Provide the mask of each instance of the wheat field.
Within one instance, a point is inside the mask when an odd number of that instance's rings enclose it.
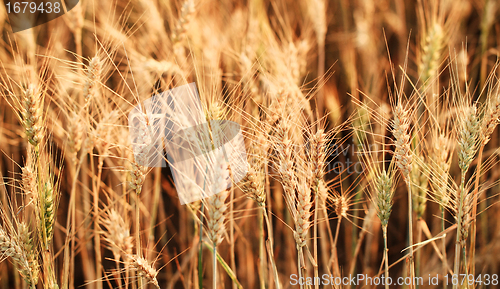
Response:
[[[62,4],[64,15],[36,27],[15,32],[13,12],[18,2],[3,0],[0,6],[0,257],[0,288],[197,288],[263,288],[275,289],[296,288],[498,288],[500,257],[500,166],[498,126],[500,114],[500,3],[495,0],[218,0],[82,0],[67,12],[68,1],[30,1]]]

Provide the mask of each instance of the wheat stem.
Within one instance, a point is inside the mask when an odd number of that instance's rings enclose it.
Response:
[[[479,181],[481,175],[482,159],[483,152],[484,148],[484,145],[481,145],[479,150],[478,157],[478,162],[476,168],[476,173],[474,187],[473,197],[472,212],[471,235],[471,240],[470,247],[471,245],[470,251],[471,249],[470,256],[470,273],[475,276],[475,257],[476,235],[476,230],[477,208],[479,183]]]
[[[304,247],[297,245],[297,267],[299,276],[299,280],[304,280],[304,276],[303,269],[304,267],[301,262],[303,254],[302,248]],[[304,289],[304,284],[302,281],[300,284],[300,288],[303,289]]]
[[[235,278],[237,278],[236,271],[235,249],[234,228],[234,186],[231,186],[230,191],[230,200],[229,211],[230,209],[229,216],[229,232],[230,254],[231,268],[235,274]],[[233,289],[236,289],[236,283],[232,281],[232,285]]]
[[[268,216],[265,205],[264,206],[260,206],[263,212],[264,221],[265,219],[268,234],[268,238],[267,242],[268,246],[268,251],[269,259],[271,263],[271,266],[273,270],[274,280],[276,287],[276,289],[281,289],[281,284],[279,280],[279,277],[276,264],[274,257],[273,251],[273,241],[271,227],[271,223]]]
[[[464,210],[465,196],[465,187],[464,189],[466,171],[462,170],[461,177],[461,182],[458,194],[457,207],[458,205],[457,212],[457,229],[455,249],[455,253],[454,274],[456,275],[460,274],[460,264],[461,260],[460,255],[461,244],[464,237],[462,235],[464,224],[464,220],[465,214]],[[458,288],[458,283],[456,286],[455,283],[453,287],[454,289]]]
[[[90,158],[90,163],[92,174],[93,199],[94,219],[94,248],[96,264],[96,283],[97,289],[101,289],[102,287],[101,275],[102,269],[102,262],[100,240],[100,232],[101,230],[99,224],[100,224],[99,207],[99,195],[98,182],[100,182],[100,177],[96,177],[94,163],[94,159],[92,154]]]
[[[261,289],[265,289],[266,288],[265,283],[266,259],[265,261],[265,246],[264,225],[264,210],[262,210],[260,206],[258,209],[258,215],[259,237],[259,275],[260,287]]]
[[[213,278],[212,277],[213,284],[212,288],[217,288],[217,244],[215,243],[213,243]]]
[[[412,204],[411,183],[411,179],[409,179],[407,184],[408,195],[409,225],[409,237],[410,265],[410,276],[411,280],[415,280],[413,278],[415,275],[414,259],[413,238],[413,229],[412,231],[413,223],[413,217]],[[410,285],[410,288],[413,288],[413,285]]]
[[[340,231],[341,222],[342,218],[340,215],[337,221],[336,231],[334,239],[331,250],[332,251],[331,256],[331,261],[335,276],[340,276],[339,264],[338,259],[337,247],[337,243]]]
[[[203,225],[204,219],[203,221],[204,211],[204,204],[202,201],[200,211],[199,238],[199,243],[198,264],[198,281],[199,289],[203,289],[203,265],[202,261],[203,255]]]
[[[67,289],[71,283],[73,284],[70,279],[73,275],[71,274],[74,263],[74,250],[70,250],[70,248],[75,248],[75,237],[74,237],[76,225],[76,187],[79,173],[81,169],[83,161],[84,154],[82,153],[79,161],[72,171],[72,180],[69,203],[69,210],[66,225],[67,234],[66,235],[64,254],[63,276],[62,283],[62,288]],[[71,242],[71,246],[69,245]]]
[[[443,276],[447,274],[448,270],[447,258],[446,249],[446,239],[444,238],[442,238],[442,242],[443,266]],[[445,209],[441,204],[440,208],[441,214],[441,229],[444,233],[445,227]],[[447,286],[446,282],[443,282],[443,288],[445,289],[448,287]]]
[[[319,202],[318,191],[318,185],[316,188],[314,203],[315,203],[314,215],[313,220],[313,257],[315,261],[316,265],[314,267],[314,275],[317,281],[318,278],[319,280],[318,261],[318,242],[317,244],[318,236],[318,213],[319,209],[318,206]],[[319,287],[319,283],[315,283],[315,288],[318,289]]]
[[[136,195],[135,206],[135,216],[136,220],[135,225],[135,229],[136,249],[136,253],[139,258],[141,257],[141,250],[140,229],[140,207],[139,209],[140,203],[139,205],[140,199],[138,194]],[[137,278],[138,284],[138,288],[142,288],[143,280],[142,281],[142,276],[138,275]]]
[[[383,231],[384,247],[384,259],[385,275],[386,281],[389,276],[388,256],[387,237],[387,225],[383,225],[382,227]],[[388,289],[389,289],[389,285],[387,281],[385,284],[385,288]]]
[[[414,267],[413,231],[412,229],[413,225],[412,195],[411,190],[412,183],[411,180],[412,156],[410,151],[409,116],[409,111],[404,108],[400,102],[395,109],[395,113],[393,134],[396,139],[395,147],[396,145],[395,155],[396,163],[402,174],[407,187],[408,199],[408,212],[409,234],[409,248],[410,278],[414,277],[415,274]],[[409,288],[413,288],[411,284]]]

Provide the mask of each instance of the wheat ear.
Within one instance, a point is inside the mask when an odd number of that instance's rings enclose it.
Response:
[[[132,161],[132,170],[130,171],[131,179],[129,183],[130,188],[135,191],[135,205],[134,203],[135,211],[135,233],[136,251],[136,255],[141,258],[142,254],[141,252],[140,225],[140,196],[145,179],[146,175],[146,168],[141,165],[139,165],[136,161]],[[138,284],[140,288],[142,285],[142,278],[143,278],[140,274],[138,277]]]
[[[395,156],[397,166],[400,170],[405,181],[408,185],[410,182],[410,174],[412,166],[412,157],[410,149],[410,140],[409,127],[410,123],[409,112],[400,104],[395,107],[393,134],[396,140],[395,145]]]
[[[214,182],[210,188],[213,195],[208,198],[207,203],[208,210],[207,214],[208,220],[207,219],[208,236],[213,245],[214,250],[213,255],[213,280],[212,280],[214,288],[216,288],[217,280],[217,245],[222,242],[225,230],[226,212],[228,208],[226,200],[229,195],[229,192],[226,188],[228,174],[227,165],[225,165],[223,161],[222,164],[218,165],[214,168]],[[220,155],[217,160],[222,160]]]
[[[491,100],[489,104],[483,119],[481,123],[481,137],[482,145],[486,145],[489,142],[491,135],[498,124],[500,115],[500,93],[497,92]]]
[[[458,163],[464,177],[465,173],[468,171],[469,167],[473,160],[477,150],[478,141],[480,129],[480,123],[479,119],[477,115],[477,109],[475,105],[469,107],[464,109],[462,113],[463,120],[460,126],[460,133],[458,141]]]
[[[40,192],[39,200],[40,216],[40,230],[44,249],[48,251],[53,235],[53,230],[55,218],[55,208],[56,210],[55,201],[55,191],[51,180],[47,180],[42,186]]]
[[[129,183],[129,187],[136,192],[137,196],[141,195],[143,185],[146,177],[146,170],[147,168],[139,164],[135,161],[131,162],[132,168],[130,172],[131,179]]]
[[[476,172],[473,195],[472,213],[472,217],[470,251],[471,249],[470,256],[471,268],[470,273],[474,275],[475,273],[475,265],[474,260],[475,256],[476,234],[477,203],[478,201],[479,187],[482,165],[482,156],[484,148],[489,141],[494,130],[498,124],[500,115],[500,94],[497,87],[496,91],[494,93],[493,97],[491,97],[485,114],[481,123],[480,136],[480,146],[478,156],[478,160],[476,168]]]
[[[160,287],[156,277],[158,273],[158,271],[150,265],[148,261],[142,257],[135,255],[128,255],[129,259],[133,261],[131,263],[133,271],[136,271],[138,276],[147,280],[147,283],[149,283],[159,289]]]
[[[414,268],[413,232],[412,228],[413,222],[411,183],[411,176],[410,174],[412,166],[412,157],[410,149],[410,135],[409,131],[410,120],[409,111],[404,108],[400,102],[395,108],[394,117],[393,134],[396,140],[395,145],[395,152],[394,154],[395,162],[401,173],[407,185],[408,197],[409,234],[410,267],[410,277],[413,277],[415,273]]]
[[[43,126],[42,121],[42,102],[41,95],[35,87],[34,85],[30,84],[28,88],[23,92],[23,100],[22,123],[24,127],[26,135],[30,144],[34,146],[36,150],[38,150],[38,146],[42,140],[42,130]]]
[[[19,222],[18,225],[18,233],[20,242],[26,254],[28,263],[30,268],[32,279],[33,284],[27,284],[34,287],[38,282],[39,269],[40,265],[39,266],[38,256],[36,248],[36,244],[34,243],[29,226],[23,222]]]
[[[306,245],[307,234],[311,223],[310,219],[311,213],[310,211],[312,206],[310,189],[308,186],[307,181],[303,177],[299,179],[294,169],[295,164],[294,160],[299,161],[294,156],[294,151],[293,144],[289,136],[289,132],[283,125],[278,133],[279,137],[278,144],[276,149],[278,153],[278,168],[284,190],[285,198],[290,211],[295,223],[295,230],[294,235],[297,246],[301,248]]]
[[[33,163],[32,157],[28,153],[28,159],[25,166],[22,169],[22,189],[24,193],[29,199],[29,203],[37,204],[38,197],[37,180],[36,169]]]
[[[325,173],[325,169],[326,143],[327,139],[323,129],[318,129],[318,131],[312,136],[310,141],[311,147],[311,152],[310,156],[312,167],[312,182],[311,187],[314,194],[314,205],[315,203],[313,222],[313,257],[315,261],[314,272],[315,277],[319,278],[318,263],[318,247],[317,243],[318,237],[318,215],[321,204],[322,206],[321,197],[319,192],[320,188],[320,185],[323,179]]]
[[[311,210],[312,206],[311,191],[309,184],[308,179],[305,175],[305,171],[296,172],[293,166],[298,165],[302,168],[306,168],[305,160],[295,156],[295,152],[294,145],[290,137],[290,128],[284,119],[282,119],[277,130],[278,137],[275,144],[277,155],[277,163],[286,202],[288,208],[295,224],[294,238],[297,246],[297,261],[299,278],[303,276],[305,267],[305,261],[303,252],[303,248],[306,244],[307,236],[311,223],[310,217],[312,216]]]
[[[181,11],[180,16],[173,30],[171,38],[173,45],[175,45],[182,41],[183,37],[184,37],[187,30],[188,26],[195,11],[194,7],[195,5],[194,0],[185,0],[181,8]]]
[[[38,266],[33,263],[33,261],[30,265],[30,256],[26,249],[25,245],[28,246],[28,244],[22,244],[19,238],[23,238],[25,242],[26,241],[31,240],[30,236],[25,233],[27,232],[22,232],[22,235],[12,235],[7,233],[4,229],[0,227],[0,247],[1,257],[6,258],[10,257],[17,268],[19,273],[28,284],[32,288],[34,288],[38,281]]]
[[[387,229],[388,223],[392,208],[394,192],[394,190],[391,177],[384,168],[376,177],[376,201],[377,215],[380,219],[383,231],[384,245],[384,259],[385,277],[388,278],[389,274],[388,258],[387,235]],[[387,282],[385,288],[388,289],[389,287]]]
[[[81,148],[84,137],[84,133],[85,129],[80,116],[75,112],[73,110],[68,118],[68,142],[69,150],[72,155],[72,160],[75,165],[78,161],[77,155]]]
[[[456,200],[455,209],[457,225],[457,235],[455,249],[455,255],[454,274],[459,274],[460,264],[460,248],[465,249],[465,240],[467,239],[469,223],[470,223],[471,198],[468,190],[465,185],[466,174],[475,156],[478,146],[480,134],[480,122],[477,113],[477,109],[475,105],[463,108],[461,112],[462,121],[459,125],[458,148],[458,162],[461,173],[461,181]],[[458,288],[455,284],[454,288]]]
[[[261,207],[265,206],[266,196],[264,187],[264,183],[259,180],[261,178],[257,175],[261,172],[257,172],[254,168],[250,166],[246,175],[243,180],[242,186],[243,190],[247,193],[248,197],[256,201],[258,206]]]
[[[429,80],[431,80],[436,75],[439,68],[440,62],[442,55],[442,50],[444,46],[445,34],[442,27],[439,23],[435,23],[429,27],[428,26],[426,33],[422,39],[420,60],[418,66],[419,74],[424,84]]]
[[[225,190],[208,198],[207,202],[208,204],[208,210],[207,214],[208,218],[207,224],[208,230],[208,236],[211,241],[214,245],[220,244],[223,240],[225,229],[225,213],[228,207],[227,208],[226,200],[229,194],[229,191]]]
[[[95,98],[96,94],[97,86],[99,84],[101,76],[102,64],[101,60],[99,56],[94,56],[90,61],[87,70],[86,77],[83,88],[83,95],[85,102],[84,109],[89,106],[91,100]]]
[[[130,230],[124,219],[122,217],[116,210],[110,209],[106,216],[102,221],[102,224],[106,230],[104,234],[104,240],[109,244],[108,249],[112,251],[114,256],[115,260],[119,260],[121,257],[132,254],[133,243],[133,239],[130,234]]]
[[[444,134],[439,134],[437,137],[432,150],[434,161],[429,163],[431,171],[431,183],[432,191],[438,204],[440,205],[441,219],[441,230],[445,231],[445,210],[450,206],[450,196],[448,183],[450,164],[450,159],[448,139]],[[446,241],[444,238],[441,243],[443,254],[443,273],[446,274],[448,267],[446,253]]]

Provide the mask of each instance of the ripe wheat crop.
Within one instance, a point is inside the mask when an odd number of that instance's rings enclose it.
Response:
[[[13,34],[17,2],[4,0],[0,8],[0,251],[0,288],[197,288],[259,288],[263,289],[308,288],[497,288],[500,260],[499,210],[500,176],[499,139],[500,95],[499,28],[500,4],[493,0],[305,0],[218,1],[200,0],[124,0],[108,1],[81,0],[73,9],[66,0],[63,15],[43,24]],[[346,285],[346,276],[364,276],[364,280]],[[422,280],[418,283],[397,283],[399,279]]]

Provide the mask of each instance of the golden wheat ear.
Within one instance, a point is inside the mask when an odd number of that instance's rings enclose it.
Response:
[[[225,230],[225,223],[227,219],[227,215],[228,205],[225,200],[229,197],[228,183],[230,176],[229,166],[225,159],[224,154],[219,150],[218,150],[210,156],[214,158],[212,163],[215,166],[209,171],[207,175],[211,180],[208,185],[206,193],[210,196],[204,200],[207,207],[207,233],[210,240],[214,246],[214,248],[223,241]]]
[[[90,61],[86,69],[86,76],[83,88],[83,98],[85,101],[84,110],[89,107],[91,101],[96,98],[98,91],[98,86],[101,80],[102,62],[99,56],[94,56]]]
[[[404,108],[402,104],[398,104],[395,108],[394,115],[393,131],[392,131],[395,138],[395,151],[394,156],[396,160],[396,164],[400,171],[406,183],[410,183],[410,175],[412,164],[412,156],[410,148],[410,120],[409,111]]]
[[[103,235],[104,235],[104,239],[108,244],[108,249],[112,251],[114,256],[115,260],[120,260],[120,258],[125,261],[127,258],[127,256],[132,254],[133,244],[133,238],[130,234],[130,225],[126,223],[122,216],[114,209],[110,209],[106,214],[102,221],[103,226],[106,230]]]
[[[244,192],[247,193],[248,197],[252,199],[257,202],[260,207],[264,206],[266,201],[266,196],[264,187],[264,183],[260,180],[261,178],[257,175],[261,173],[257,171],[252,167],[250,165],[247,174],[242,181],[242,185],[241,186]]]
[[[174,27],[171,37],[171,41],[174,46],[181,42],[184,38],[187,31],[188,26],[192,18],[195,11],[195,0],[185,0],[182,5],[179,18],[177,22]]]
[[[41,141],[43,136],[42,132],[43,128],[43,122],[42,115],[43,105],[41,95],[40,93],[34,85],[29,85],[28,88],[23,91],[22,98],[22,105],[23,105],[21,114],[22,116],[22,124],[24,127],[28,142],[36,148],[37,148]]]
[[[476,152],[478,148],[478,144],[480,129],[480,122],[479,118],[477,114],[477,110],[476,105],[473,105],[462,108],[461,112],[462,120],[459,125],[460,128],[458,138],[458,161],[459,167],[463,173],[467,172],[475,156]]]
[[[489,141],[492,134],[498,124],[500,116],[500,93],[497,88],[491,96],[487,105],[486,113],[483,117],[481,124],[481,133],[480,137],[481,139],[482,145],[486,145]]]
[[[147,283],[151,284],[157,288],[159,289],[160,287],[157,278],[158,272],[147,260],[142,257],[139,257],[135,255],[129,255],[128,258],[133,261],[132,262],[131,264],[134,271],[136,271],[139,277],[147,279]]]
[[[26,226],[20,225],[18,228],[18,232],[11,231],[7,232],[0,226],[0,245],[1,259],[10,258],[16,266],[19,273],[30,287],[34,287],[38,282],[39,267],[36,258],[36,250],[32,250],[34,245],[31,236]],[[31,252],[26,250],[31,249]]]

